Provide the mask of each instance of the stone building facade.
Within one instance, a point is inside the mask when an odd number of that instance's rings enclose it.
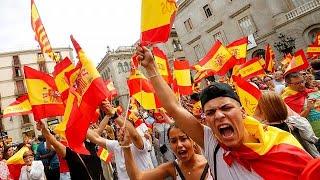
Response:
[[[306,50],[307,45],[310,44],[316,33],[320,31],[320,0],[178,0],[179,7],[175,22],[175,27],[187,58],[195,64],[199,60],[208,52],[216,40],[220,40],[225,45],[226,45],[244,36],[253,35],[256,42],[257,46],[249,50],[247,57],[248,60],[255,56],[263,55],[266,44],[274,45],[275,42],[279,41],[278,37],[280,33],[295,38],[296,49],[302,49]],[[273,47],[275,53],[278,60],[282,58],[282,54]]]
[[[35,69],[43,71],[43,72],[52,73],[54,69],[55,64],[48,56],[41,53],[40,50],[25,50],[21,51],[0,53],[0,97],[1,111],[10,104],[15,101],[17,97],[26,93],[27,91],[26,86],[24,81],[24,77],[23,66],[26,65]],[[8,139],[14,143],[22,142],[23,135],[26,134],[29,136],[33,136],[37,135],[35,129],[35,124],[32,113],[28,115],[16,116],[5,118],[1,118],[0,127],[1,134],[0,140]],[[73,59],[72,48],[58,48],[53,50],[62,58],[67,56]],[[47,122],[49,126],[53,125],[58,123],[59,117],[54,118],[49,118]]]

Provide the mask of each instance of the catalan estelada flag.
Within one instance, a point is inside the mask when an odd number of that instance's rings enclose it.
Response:
[[[128,86],[129,90],[130,96],[134,97],[134,99],[138,101],[143,108],[147,110],[160,108],[161,107],[160,102],[156,96],[155,95],[155,91],[151,83],[146,78],[139,70],[135,70],[129,77],[127,81]]]
[[[157,47],[153,47],[153,50],[152,50],[159,74],[161,75],[168,84],[170,84],[172,80],[170,79],[172,79],[170,71],[169,63],[167,57],[163,51],[162,51]]]
[[[55,61],[59,61],[58,57],[54,55],[54,53],[50,44],[49,39],[47,35],[36,6],[34,2],[34,0],[31,0],[31,20],[32,28],[35,33],[35,38],[38,42],[40,46],[42,53],[47,53],[51,59],[52,59]]]
[[[109,94],[112,96],[108,97],[111,99],[117,96],[118,96],[118,92],[114,85],[113,81],[110,79],[104,81],[106,85],[108,93]]]
[[[209,77],[214,75],[216,73],[211,69],[207,68],[207,69],[204,68],[199,65],[195,65],[194,67],[193,65],[193,69],[195,69],[197,71],[194,77],[194,83],[200,83],[202,79]]]
[[[111,162],[112,158],[112,153],[107,150],[107,149],[100,147],[98,147],[98,149],[97,154],[100,159],[107,163]]]
[[[285,65],[289,64],[293,57],[290,53],[288,53],[281,62],[281,64]]]
[[[199,61],[198,65],[206,69],[210,69],[214,71],[216,75],[220,75],[221,76],[225,75],[228,71],[230,69],[237,63],[237,61],[227,49],[222,45],[220,41],[216,41],[216,42],[208,53],[204,58]]]
[[[167,42],[169,37],[172,25],[173,24],[177,8],[176,1],[174,0],[142,0],[141,11],[141,43],[144,45],[148,45],[163,42]]]
[[[32,107],[32,112],[36,121],[40,121],[41,119],[49,117],[62,116],[64,113],[64,106],[60,96],[53,78],[49,75],[31,68],[27,66],[24,66],[24,71],[26,83],[28,91],[29,100]]]
[[[59,92],[60,92],[62,101],[65,103],[67,100],[69,92],[69,85],[67,81],[66,80],[65,73],[70,71],[75,68],[73,64],[69,58],[67,57],[55,65],[53,74],[55,83]]]
[[[313,159],[302,147],[292,134],[290,133],[271,126],[266,126],[248,115],[243,121],[245,129],[250,135],[256,139],[256,142],[248,141],[243,142],[243,145],[237,149],[229,150],[222,145],[222,147],[229,153],[225,153],[223,160],[230,166],[232,166],[233,162],[237,162],[249,171],[253,171],[259,175],[263,179],[269,180],[278,179],[300,179],[300,176],[306,167],[308,163],[312,161]]]
[[[292,59],[289,64],[284,74],[285,75],[292,72],[296,72],[307,69],[309,65],[308,61],[303,50],[301,50],[301,49],[297,51]]]
[[[32,113],[32,108],[28,98],[28,95],[23,95],[19,97],[18,97],[15,102],[12,103],[4,109],[3,114],[3,116],[4,118],[13,116],[29,114],[30,113]]]
[[[246,37],[244,37],[231,43],[227,46],[228,51],[237,59],[237,64],[242,64],[246,62],[247,48],[248,42],[248,38]]]
[[[264,67],[266,71],[273,72],[275,71],[275,55],[270,45],[268,44],[267,43],[265,54],[265,67]]]
[[[174,63],[174,75],[175,79],[179,94],[184,95],[190,95],[193,93],[192,88],[191,75],[189,62],[186,60],[175,60]]]
[[[264,74],[265,74],[265,72],[263,68],[260,63],[258,58],[255,58],[251,60],[240,66],[239,73],[242,78],[246,80],[259,75]]]
[[[251,84],[242,78],[237,76],[232,76],[236,91],[240,99],[241,104],[244,108],[248,115],[253,115],[258,104],[258,102],[261,96],[261,91]]]
[[[105,90],[107,89],[105,84],[99,73],[92,62],[88,59],[85,53],[75,39],[71,35],[70,37],[71,41],[78,55],[79,61],[75,69],[67,73],[68,80],[70,84],[69,95],[67,101],[66,109],[64,115],[63,120],[58,127],[58,131],[62,131],[65,130],[65,135],[68,142],[69,147],[76,152],[81,153],[87,153],[83,151],[83,143],[85,139],[88,128],[91,122],[95,122],[97,119],[96,112],[97,108],[101,103],[105,99],[111,95]]]

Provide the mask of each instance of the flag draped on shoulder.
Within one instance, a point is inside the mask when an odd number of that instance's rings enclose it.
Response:
[[[152,50],[159,74],[161,75],[168,84],[170,84],[172,80],[170,79],[172,78],[171,76],[169,64],[167,57],[163,51],[162,51],[157,47],[153,47],[153,50]]]
[[[31,22],[32,28],[35,33],[35,38],[38,42],[40,46],[42,53],[47,53],[51,59],[52,59],[55,61],[59,61],[58,57],[55,56],[49,41],[49,39],[45,30],[44,26],[42,22],[38,11],[36,6],[34,2],[34,0],[31,0]]]
[[[177,9],[176,0],[142,0],[141,11],[141,43],[144,45],[154,44],[156,43],[165,42],[168,40]]]
[[[275,55],[270,45],[271,44],[267,44],[266,48],[265,57],[265,67],[264,67],[266,71],[273,72],[275,71]]]
[[[258,89],[256,87],[240,77],[234,76],[232,77],[235,85],[236,91],[240,99],[241,104],[244,108],[247,113],[252,116],[253,115],[258,104],[258,102],[261,96],[261,91]]]
[[[246,62],[247,48],[248,43],[248,39],[249,38],[245,37],[230,43],[227,47],[228,51],[237,59],[237,64],[242,64]]]
[[[63,121],[59,124],[55,130],[60,133],[65,131],[65,135],[68,142],[69,147],[75,151],[84,154],[83,147],[83,143],[89,126],[91,122],[95,122],[97,119],[96,110],[103,100],[110,96],[106,90],[107,89],[105,84],[99,73],[92,62],[88,59],[85,53],[75,39],[71,35],[70,37],[73,45],[76,51],[79,58],[79,61],[76,68],[66,73],[67,78],[70,85],[69,91],[69,95],[67,100],[66,109],[64,114]]]
[[[36,121],[39,121],[44,118],[50,117],[59,116],[63,115],[64,111],[64,106],[61,99],[60,94],[59,94],[55,83],[53,77],[45,73],[38,71],[27,66],[24,66],[24,71],[26,83],[28,91],[29,100],[32,107],[32,112]]]
[[[147,110],[160,108],[161,107],[159,99],[155,96],[155,91],[152,85],[149,81],[140,71],[136,69],[132,72],[127,81],[128,86],[129,90],[130,96],[134,97],[134,99],[138,101],[143,108]]]
[[[260,63],[258,58],[255,58],[249,61],[244,64],[241,65],[239,70],[238,71],[241,77],[246,80],[259,75],[264,74],[265,74],[265,72],[263,68]]]
[[[302,51],[301,49],[297,51],[294,56],[291,60],[284,74],[286,75],[287,74],[292,72],[296,72],[307,69],[309,65],[308,61],[303,50]]]
[[[70,71],[75,68],[74,67],[73,62],[72,64],[71,60],[67,57],[55,65],[53,74],[56,85],[59,92],[60,92],[62,101],[65,103],[68,97],[69,91],[69,85],[67,81],[66,80],[65,73]]]
[[[32,108],[28,98],[28,95],[23,95],[19,97],[18,97],[15,102],[12,103],[4,109],[3,114],[3,116],[4,118],[19,115],[23,115],[27,114],[32,113]]]
[[[216,42],[208,53],[204,58],[199,61],[198,65],[202,67],[202,68],[209,69],[213,70],[217,75],[221,75],[221,76],[225,75],[228,71],[230,69],[235,65],[237,61],[227,49],[222,45],[220,41],[216,41]]]
[[[298,113],[301,113],[303,109],[303,107],[307,98],[309,93],[313,92],[313,90],[309,89],[307,89],[303,91],[300,92],[296,91],[289,87],[286,87],[281,95],[281,97],[288,106],[293,110]]]
[[[184,95],[190,95],[193,93],[192,88],[191,75],[190,70],[190,66],[188,61],[186,60],[175,60],[174,63],[174,76],[179,94]]]
[[[248,133],[258,140],[255,142],[243,142],[243,145],[235,150],[230,151],[224,155],[225,162],[231,167],[234,161],[240,164],[249,171],[254,171],[263,179],[271,180],[274,179],[299,179],[307,164],[313,159],[303,148],[292,134],[290,133],[271,126],[266,126],[248,115],[244,121],[244,126]]]

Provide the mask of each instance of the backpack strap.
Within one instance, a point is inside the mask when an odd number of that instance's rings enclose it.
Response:
[[[217,180],[217,155],[219,148],[220,150],[220,146],[218,143],[216,147],[215,146],[214,155],[214,179]]]

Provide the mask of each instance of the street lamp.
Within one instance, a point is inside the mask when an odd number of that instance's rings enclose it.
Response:
[[[290,53],[291,54],[292,54],[294,49],[295,49],[295,38],[293,38],[289,36],[283,35],[285,34],[280,33],[278,37],[281,40],[279,41],[274,43],[274,47],[281,53],[285,56],[286,55]]]

